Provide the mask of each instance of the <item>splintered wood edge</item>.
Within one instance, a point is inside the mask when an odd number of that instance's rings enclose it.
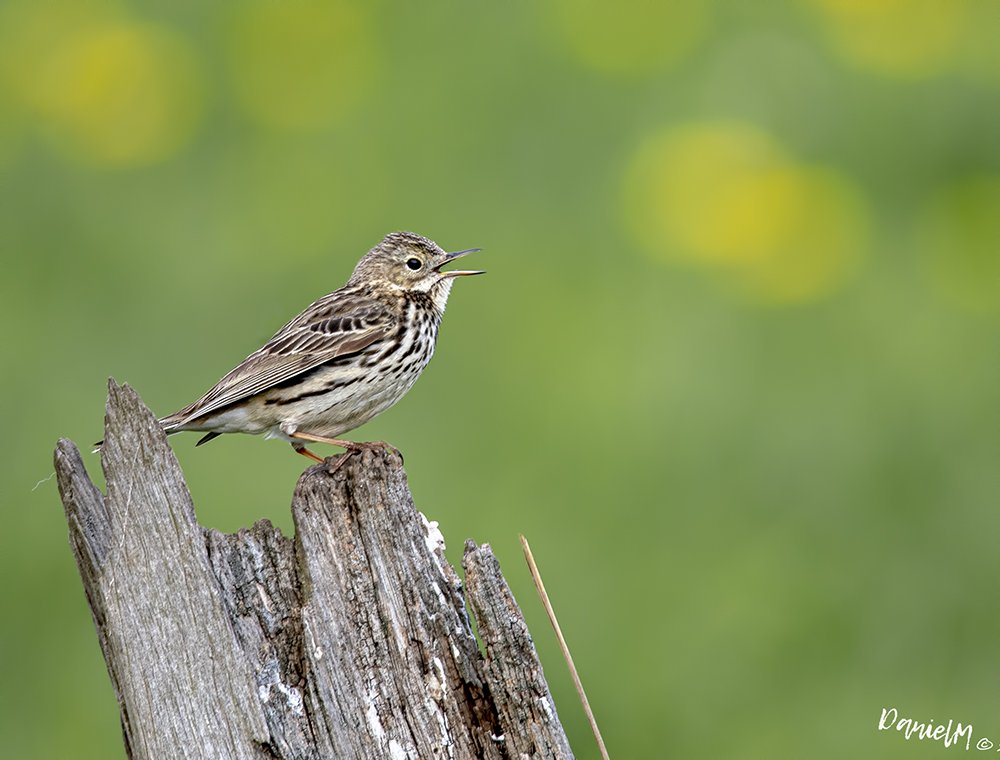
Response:
[[[573,757],[568,740],[561,725],[532,640],[523,616],[501,571],[499,562],[488,543],[478,547],[468,539],[462,561],[468,598],[486,651],[487,679],[503,725],[531,737],[526,742],[516,742],[515,751],[530,754],[540,752],[540,757],[568,760]]]
[[[205,543],[182,472],[160,426],[132,388],[110,381],[106,411],[105,440],[101,453],[108,493],[103,498],[90,480],[75,446],[59,444],[55,457],[74,550],[121,711],[126,751],[132,758],[168,757],[180,747],[212,746],[232,757],[267,758],[262,745],[269,737],[252,674],[238,652],[233,630],[222,604],[216,578],[210,566]]]

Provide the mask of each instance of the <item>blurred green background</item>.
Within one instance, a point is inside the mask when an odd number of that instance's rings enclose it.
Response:
[[[0,738],[7,758],[122,758],[118,713],[70,550],[50,460],[57,437],[70,437],[84,450],[101,436],[107,376],[130,383],[161,416],[189,403],[314,299],[342,285],[358,258],[390,230],[414,230],[453,250],[475,246],[487,276],[457,283],[431,367],[399,406],[354,434],[359,440],[388,439],[403,451],[417,507],[440,524],[456,564],[466,537],[493,544],[533,632],[562,718],[579,759],[598,755],[520,554],[518,531],[530,539],[613,758],[750,758],[937,757],[943,744],[876,728],[883,707],[922,721],[960,721],[1000,744],[998,640],[997,311],[1000,304],[1000,17],[995,0],[664,0],[656,3],[568,0],[511,3],[151,2],[16,0],[0,5],[0,379],[2,528],[0,544]],[[290,534],[289,495],[306,462],[281,443],[231,435],[198,450],[190,435],[172,438],[203,524],[230,532],[266,516]],[[99,480],[99,456],[86,454],[87,465]]]

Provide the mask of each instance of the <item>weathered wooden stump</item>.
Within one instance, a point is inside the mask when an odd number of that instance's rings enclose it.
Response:
[[[465,544],[465,585],[444,558],[441,534],[414,507],[401,463],[394,455],[356,454],[331,476],[320,464],[303,473],[292,496],[295,539],[287,539],[265,519],[232,535],[200,527],[180,467],[156,419],[131,388],[110,382],[102,460],[108,492],[105,497],[90,481],[76,446],[65,438],[56,445],[55,464],[72,546],[119,705],[126,751],[130,758],[362,759],[572,758],[528,630],[489,545]],[[465,607],[466,592],[485,649],[481,655]]]

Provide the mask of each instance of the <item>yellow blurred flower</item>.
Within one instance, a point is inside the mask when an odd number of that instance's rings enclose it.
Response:
[[[241,104],[254,119],[272,128],[291,131],[315,131],[329,127],[343,120],[373,90],[382,70],[381,47],[372,31],[367,6],[340,0],[283,0],[279,2],[242,4],[233,20],[230,38],[230,60],[232,73]]]
[[[4,28],[3,72],[22,103],[37,114],[42,130],[70,157],[83,163],[108,167],[146,165],[170,157],[190,141],[201,115],[204,97],[203,77],[193,50],[178,34],[163,26],[130,21],[111,3],[41,2],[15,3],[5,8],[0,23]]]
[[[629,230],[649,254],[716,272],[752,301],[773,304],[805,302],[823,298],[846,282],[856,269],[867,238],[868,223],[863,201],[850,183],[831,169],[796,164],[769,135],[748,123],[689,124],[652,136],[638,149],[627,171],[623,195],[625,220]]]
[[[88,162],[116,166],[147,164],[167,158],[187,143],[202,112],[202,80],[190,48],[172,32],[151,25],[125,24],[89,30],[80,34],[50,59],[40,76],[38,93],[40,110],[51,119],[56,137],[75,155]]]
[[[936,287],[952,302],[971,311],[983,313],[994,311],[1000,306],[1000,175],[980,175],[964,179],[945,188],[929,201],[921,215],[917,233],[917,244],[924,256],[927,274]]]
[[[704,38],[713,5],[709,0],[666,0],[635,2],[615,2],[611,0],[553,0],[552,10],[558,35],[579,63],[597,71],[619,74],[642,74],[668,67],[678,62]]]
[[[844,58],[856,66],[886,75],[907,78],[921,78],[939,73],[948,67],[960,43],[968,17],[968,0],[807,0],[822,12],[826,30],[833,46]]]

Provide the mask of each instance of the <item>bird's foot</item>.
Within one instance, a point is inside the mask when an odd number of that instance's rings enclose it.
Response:
[[[377,441],[373,442],[348,442],[351,444],[346,447],[350,452],[368,450],[372,451],[381,450],[386,453],[390,450],[396,454],[402,462],[403,457],[400,451],[395,447],[384,441]]]
[[[316,461],[327,465],[325,470],[332,475],[354,453],[366,450],[373,451],[381,450],[386,456],[389,449],[399,457],[401,464],[404,458],[398,449],[384,441],[366,442],[357,442],[323,437],[301,432],[295,432],[290,435],[299,439],[335,445],[346,449],[345,453],[339,456],[332,465],[328,462],[332,457],[325,460],[321,459],[304,447],[294,449],[299,453]]]
[[[387,457],[388,450],[392,450],[395,454],[399,456],[401,463],[403,458],[398,449],[385,442],[380,441],[378,442],[352,442],[351,446],[331,464],[328,461],[334,457],[330,457],[326,461],[325,471],[331,475],[339,469],[352,455],[366,450],[373,451],[382,451],[384,457]]]

